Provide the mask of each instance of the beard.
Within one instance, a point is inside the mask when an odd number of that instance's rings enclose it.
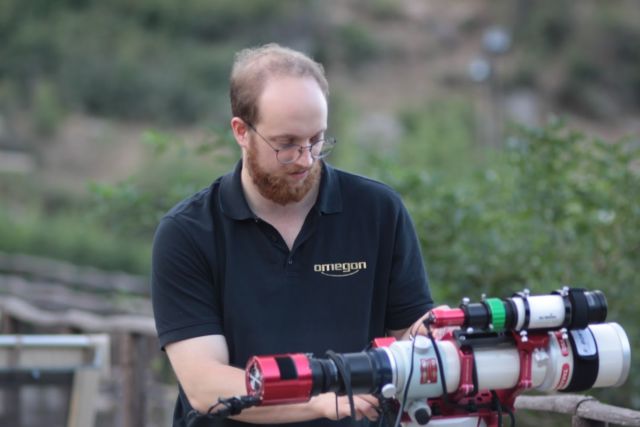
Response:
[[[247,150],[247,168],[254,184],[263,197],[276,203],[281,205],[285,205],[301,201],[319,181],[321,176],[321,161],[314,161],[309,169],[309,173],[303,181],[293,184],[287,178],[287,174],[302,172],[308,169],[292,164],[282,165],[283,171],[279,174],[266,172],[259,164],[255,147],[252,144]]]

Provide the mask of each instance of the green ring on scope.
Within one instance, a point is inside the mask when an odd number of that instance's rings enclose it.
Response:
[[[505,329],[506,313],[504,304],[502,300],[498,298],[489,298],[485,300],[485,301],[491,313],[492,320],[492,324],[494,329],[499,331]]]

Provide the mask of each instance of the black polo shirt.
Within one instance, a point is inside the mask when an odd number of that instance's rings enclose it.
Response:
[[[218,179],[209,187],[179,203],[161,220],[156,233],[153,250],[152,295],[156,324],[161,345],[203,335],[220,334],[226,337],[231,365],[243,368],[250,356],[289,352],[304,352],[322,356],[329,349],[339,352],[361,351],[373,337],[383,336],[386,330],[407,328],[431,307],[432,302],[418,242],[411,220],[398,195],[386,185],[323,165],[319,195],[290,251],[274,227],[258,218],[250,209],[244,196],[240,180],[241,162],[234,171]],[[176,409],[176,421],[191,409],[181,389]],[[317,425],[328,425],[326,419]]]

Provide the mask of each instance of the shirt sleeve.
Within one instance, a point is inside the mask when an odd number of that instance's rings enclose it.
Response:
[[[155,234],[152,253],[152,274],[151,282],[153,310],[160,344],[164,348],[169,343],[199,336],[217,334],[223,334],[220,292],[215,282],[209,258],[215,256],[212,252],[207,253],[179,222],[179,218],[165,217],[160,223]],[[211,251],[215,245],[211,244]]]
[[[433,302],[429,288],[427,276],[417,235],[412,221],[403,204],[397,217],[395,241],[392,259],[390,286],[387,304],[387,315],[384,327],[389,330],[398,330],[407,328],[433,307]]]

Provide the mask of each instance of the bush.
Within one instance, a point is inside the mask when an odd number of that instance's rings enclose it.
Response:
[[[501,153],[475,152],[486,159],[483,163],[474,162],[468,151],[454,142],[470,128],[461,125],[457,132],[434,132],[449,120],[441,122],[417,110],[415,119],[404,117],[408,132],[399,151],[424,154],[413,159],[411,168],[392,157],[372,153],[362,153],[369,166],[368,172],[386,182],[401,193],[414,221],[420,240],[434,297],[438,303],[455,304],[463,295],[477,300],[482,293],[498,297],[507,296],[526,287],[535,293],[546,293],[564,285],[602,290],[608,298],[610,321],[620,322],[627,333],[632,346],[632,367],[640,362],[640,335],[635,308],[640,302],[636,289],[640,289],[640,279],[636,273],[640,238],[640,145],[637,140],[606,141],[591,138],[566,128],[561,122],[553,122],[541,129],[512,128],[508,148]],[[589,391],[604,401],[626,407],[637,406],[640,375],[632,373],[627,385],[619,389]],[[430,163],[426,135],[442,135],[438,140],[439,161]],[[456,117],[443,112],[442,117]],[[420,169],[419,163],[430,165]]]
[[[300,20],[299,12],[305,12],[305,2],[261,0],[251,2],[194,0],[180,2],[143,0],[134,2],[118,0],[106,3],[93,0],[70,0],[59,2],[6,0],[0,4],[0,58],[0,81],[5,80],[20,88],[20,97],[28,100],[35,99],[32,92],[38,81],[46,81],[57,88],[62,106],[96,115],[127,119],[153,119],[176,124],[192,123],[211,116],[220,117],[227,112],[227,80],[234,52],[239,48],[265,39],[277,39]]]
[[[32,209],[27,213],[20,214],[4,205],[0,205],[0,251],[11,253],[22,253],[42,256],[64,260],[80,265],[86,265],[111,270],[117,270],[146,275],[150,270],[150,245],[148,241],[131,239],[123,240],[108,230],[92,221],[90,217],[77,211],[62,212],[55,215],[46,215]]]
[[[151,241],[155,229],[161,217],[175,204],[184,198],[209,185],[219,176],[231,170],[232,166],[239,157],[235,142],[230,134],[211,128],[200,141],[188,141],[166,132],[150,131],[146,133],[143,141],[154,153],[135,175],[117,184],[91,183],[89,187],[93,200],[91,212],[97,221],[112,230],[115,235],[125,240],[132,236]]]
[[[378,160],[388,181],[401,191],[414,219],[422,245],[434,293],[439,302],[451,303],[463,296],[479,297],[480,292],[504,297],[525,287],[539,293],[545,293],[564,285],[602,290],[609,300],[609,320],[620,322],[627,332],[634,349],[640,349],[640,330],[637,326],[635,308],[640,302],[640,297],[631,289],[640,289],[640,280],[636,272],[640,238],[640,146],[637,141],[627,140],[611,142],[588,138],[557,123],[553,123],[542,129],[517,129],[501,162],[493,163],[491,169],[474,171],[475,178],[452,184],[438,176],[398,167]],[[610,402],[629,407],[639,396],[640,375],[634,375],[623,389],[598,391]],[[638,350],[632,352],[636,366],[639,359]]]
[[[353,68],[361,66],[375,59],[380,56],[382,50],[379,44],[369,30],[360,25],[351,23],[352,24],[346,24],[337,29],[336,36],[337,40],[335,44],[338,48],[338,56],[337,61],[342,62]]]
[[[56,87],[47,81],[42,81],[37,84],[34,93],[34,100],[32,101],[33,109],[33,117],[35,128],[39,135],[44,136],[50,136],[54,134],[64,117],[65,111],[59,98]]]
[[[24,177],[19,182],[13,177],[0,177],[0,189],[7,197],[0,201],[0,251],[31,254],[66,260],[78,264],[148,275],[153,234],[160,218],[169,208],[183,198],[208,185],[219,175],[228,171],[238,157],[234,142],[230,141],[230,134],[212,129],[200,139],[185,140],[169,133],[148,132],[143,142],[153,154],[136,175],[116,184],[89,183],[90,192],[81,196],[60,191],[43,184],[33,177]]]

